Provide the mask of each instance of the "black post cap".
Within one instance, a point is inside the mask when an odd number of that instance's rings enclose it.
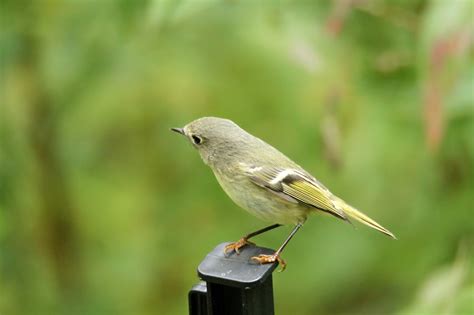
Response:
[[[261,264],[252,260],[251,257],[263,254],[271,255],[275,250],[259,247],[252,245],[247,245],[240,249],[240,255],[235,252],[224,254],[224,248],[228,243],[221,243],[208,254],[198,267],[198,274],[201,279],[205,281],[239,288],[250,288],[264,282],[272,273],[278,265],[277,262],[269,264]]]

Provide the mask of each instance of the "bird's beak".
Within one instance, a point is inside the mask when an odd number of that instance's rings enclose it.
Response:
[[[184,129],[182,128],[171,128],[171,132],[172,131],[182,134],[180,135],[185,135]]]

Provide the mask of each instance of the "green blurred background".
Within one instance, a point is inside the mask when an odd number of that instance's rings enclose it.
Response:
[[[196,266],[219,242],[235,240],[246,233],[266,225],[232,204],[190,144],[168,130],[203,116],[225,116],[280,149],[326,184],[331,190],[393,231],[400,238],[396,242],[358,224],[353,227],[325,215],[311,217],[284,253],[289,268],[273,278],[277,314],[473,314],[474,115],[473,76],[474,71],[473,0],[434,1],[408,0],[269,1],[210,0],[154,1],[0,1],[1,90],[0,110],[0,314],[187,314],[187,292],[197,281]],[[290,231],[288,226],[256,238],[259,245],[276,248]]]

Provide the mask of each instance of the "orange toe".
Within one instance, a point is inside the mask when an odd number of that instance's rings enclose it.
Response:
[[[229,252],[235,251],[238,255],[240,253],[239,249],[247,245],[256,245],[244,238],[242,238],[236,242],[230,243],[224,247],[224,253],[226,254]]]
[[[273,263],[277,261],[280,264],[281,268],[279,271],[280,272],[284,271],[286,267],[286,263],[278,254],[268,255],[260,254],[262,255],[255,256],[251,258],[253,260],[260,263],[261,264]]]

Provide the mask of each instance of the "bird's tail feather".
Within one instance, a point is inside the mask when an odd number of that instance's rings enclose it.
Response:
[[[378,230],[378,231],[395,239],[397,239],[394,234],[366,215],[346,203],[342,200],[338,200],[340,201],[340,205],[343,209],[344,213],[349,217],[354,219],[374,229]]]

